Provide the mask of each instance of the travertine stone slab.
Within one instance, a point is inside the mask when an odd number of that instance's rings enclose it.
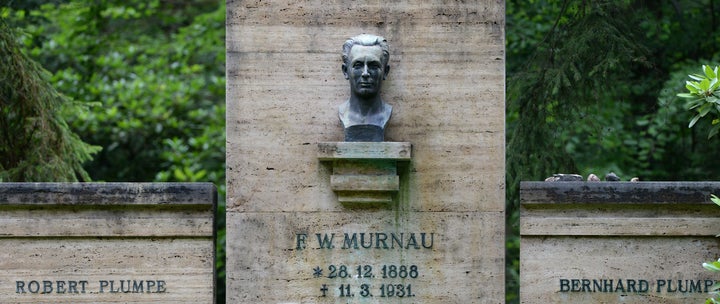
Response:
[[[351,208],[378,207],[384,207],[388,208],[392,207],[393,199],[392,193],[386,192],[336,192],[337,196],[338,202],[342,203]]]
[[[598,183],[588,182],[561,182],[552,184],[543,182],[524,182],[520,189],[521,197],[521,204],[529,208],[535,204],[542,204],[544,209],[549,205],[571,204],[576,205],[601,204],[608,205],[612,204],[631,205],[663,204],[680,205],[684,204],[695,205],[712,204],[710,200],[710,194],[720,193],[720,183],[716,182],[640,182],[636,183],[618,182],[602,182]]]
[[[491,231],[504,224],[503,212],[475,212],[471,213],[431,212],[400,214],[394,210],[371,211],[336,213],[228,213],[228,231],[236,231],[227,240],[228,252],[244,252],[250,259],[233,259],[234,268],[242,270],[243,275],[234,277],[235,284],[230,284],[227,291],[229,303],[337,303],[341,302],[362,303],[469,303],[502,302],[505,290],[494,287],[504,285],[504,247],[487,245],[504,241],[504,235],[493,233],[477,233],[477,231]],[[414,296],[390,297],[386,291],[383,299],[381,287],[387,284],[403,284],[405,289],[409,285]],[[340,297],[340,285],[350,286],[351,297]],[[347,274],[331,278],[333,265],[338,276],[341,265],[347,269]],[[371,296],[360,295],[362,284],[368,284]],[[398,273],[391,278],[389,266],[396,266]],[[326,297],[322,297],[323,283],[327,288]],[[314,276],[317,266],[323,272],[318,276]],[[386,266],[383,278],[382,266]],[[404,266],[404,271],[400,273],[400,266]],[[360,276],[356,269],[361,266]]]
[[[378,175],[333,175],[331,178],[331,186],[334,190],[357,191],[399,191],[399,180],[398,176]]]
[[[678,303],[703,303],[707,296],[708,284],[712,285],[718,279],[716,274],[706,270],[701,266],[702,262],[717,260],[720,242],[715,237],[616,237],[604,236],[600,237],[584,236],[577,237],[565,236],[541,237],[522,237],[521,250],[521,303]],[[630,285],[634,281],[635,289]],[[641,289],[641,283],[647,287]]]
[[[407,162],[400,162],[392,160],[379,160],[375,159],[361,160],[350,160],[341,159],[332,161],[332,170],[333,174],[342,175],[351,175],[355,174],[368,175],[397,175],[398,171],[398,165],[407,165]]]
[[[400,179],[398,175],[398,166],[407,167],[407,163],[411,160],[411,144],[406,142],[326,142],[318,144],[318,159],[329,163],[332,167],[333,174],[330,178],[331,189],[336,193],[339,202],[345,203],[346,208],[355,204],[359,206],[368,207],[367,203],[392,203],[394,197],[400,189]]]
[[[165,205],[178,206],[208,206],[208,198],[216,194],[211,184],[203,183],[12,183],[0,183],[0,206],[12,206],[41,205],[54,206],[58,205],[97,206],[102,205],[113,206],[136,205],[161,206]]]
[[[504,117],[504,42],[504,0],[447,1],[303,1],[254,0],[227,2],[227,259],[228,303],[504,303]],[[335,166],[337,153],[365,159],[410,149],[348,151],[340,144],[322,151],[323,143],[343,141],[343,130],[338,117],[338,106],[349,98],[349,86],[341,71],[341,44],[347,39],[364,32],[386,37],[390,46],[390,73],[383,83],[382,98],[394,108],[385,133],[385,141],[412,143],[411,159],[398,161],[396,173],[385,165],[358,169],[357,163]],[[435,233],[437,243],[432,250],[294,250],[298,234],[307,233],[308,246],[317,241],[315,233],[336,233],[336,239],[346,233]],[[388,281],[377,278],[356,281],[327,278],[331,265],[353,267],[369,265],[376,276],[383,266],[416,266],[420,274],[418,278]],[[398,192],[360,193],[356,191],[333,191],[339,185],[353,190],[362,184],[330,177],[332,175],[364,174],[397,175]],[[381,284],[411,285],[414,297],[387,296],[381,298]],[[371,284],[373,297],[361,296],[362,284]],[[320,267],[325,277],[313,278],[313,268]],[[377,207],[357,208],[343,202],[373,205]],[[328,286],[322,298],[322,284]],[[387,185],[376,179],[372,184]]]
[[[647,183],[523,182],[521,186],[521,303],[702,303],[707,296],[707,289],[718,277],[701,266],[703,262],[715,260],[720,256],[720,240],[714,236],[720,232],[720,208],[709,201],[710,193],[720,193],[720,182],[657,182]]]
[[[83,238],[67,240],[60,238],[1,238],[0,244],[0,293],[3,303],[190,303],[214,303],[213,264],[214,249],[210,239],[175,239],[167,238],[145,239],[105,238]],[[76,289],[70,290],[74,281]]]
[[[387,159],[409,161],[411,158],[411,143],[405,142],[324,142],[318,144],[318,158],[321,160],[350,159]]]
[[[504,209],[504,1],[397,1],[384,3],[308,1],[253,1],[228,1],[227,28],[227,123],[228,211],[237,212],[342,211],[328,185],[328,167],[317,160],[317,143],[343,141],[343,131],[338,118],[337,106],[349,97],[349,87],[340,70],[341,44],[348,38],[364,32],[378,34],[387,38],[391,46],[390,73],[383,83],[383,99],[393,105],[393,115],[386,130],[386,141],[409,142],[413,144],[413,159],[408,170],[408,183],[417,191],[409,191],[408,208],[418,211],[500,211]]]
[[[100,236],[145,237],[166,237],[181,236],[206,237],[213,234],[213,220],[205,217],[199,218],[197,212],[206,211],[208,207],[201,209],[193,207],[184,209],[180,209],[171,205],[161,208],[134,208],[122,207],[100,208],[89,206],[81,208],[70,206],[52,206],[46,205],[40,208],[0,208],[0,236],[21,237],[41,236],[45,237]],[[152,217],[147,216],[149,211],[154,213]]]
[[[0,303],[214,303],[214,231],[213,226],[216,198],[216,188],[210,183],[75,183],[0,183]]]

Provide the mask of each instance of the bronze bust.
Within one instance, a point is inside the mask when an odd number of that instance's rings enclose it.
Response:
[[[381,86],[389,71],[389,48],[385,38],[373,35],[363,34],[348,39],[343,45],[342,52],[343,63],[342,68],[343,73],[350,85],[350,98],[344,103],[339,106],[339,116],[344,128],[345,141],[368,142],[379,142],[384,141],[384,131],[392,111],[392,106],[384,102],[380,96]]]

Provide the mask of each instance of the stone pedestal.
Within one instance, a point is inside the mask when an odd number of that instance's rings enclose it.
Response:
[[[504,1],[430,1],[348,2],[308,1],[229,1],[227,7],[227,182],[227,303],[504,303],[504,202],[505,198],[504,123]],[[385,132],[385,141],[413,143],[409,161],[398,159],[394,174],[391,165],[367,166],[383,162],[319,159],[318,144],[343,141],[344,131],[338,117],[338,106],[347,100],[351,91],[341,71],[341,47],[346,39],[365,32],[388,38],[391,70],[381,89],[382,98],[394,108]],[[361,199],[383,201],[367,209],[344,203],[346,192],[372,192],[369,186],[392,194]],[[374,159],[374,150],[368,148],[359,158]]]
[[[0,303],[214,303],[214,255],[215,249],[213,221],[217,196],[215,187],[208,183],[72,183],[0,183],[0,280]]]
[[[521,186],[521,242],[520,267],[521,303],[703,303],[709,287],[718,279],[718,274],[705,270],[701,263],[716,260],[720,255],[720,240],[714,236],[720,232],[720,207],[709,201],[710,193],[720,193],[720,183],[698,182],[649,182],[632,183],[610,182],[523,182]]]
[[[408,162],[411,158],[411,144],[399,142],[327,142],[318,144],[318,159],[328,162],[332,167],[332,173],[330,181],[331,187],[338,197],[338,201],[347,206],[365,207],[382,206],[392,203],[400,188],[400,183],[397,170],[400,162]],[[402,164],[405,169],[408,164]]]

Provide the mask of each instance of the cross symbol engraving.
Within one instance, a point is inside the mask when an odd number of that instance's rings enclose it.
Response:
[[[327,284],[323,284],[321,289],[320,290],[322,293],[322,297],[326,297],[326,293],[328,289],[326,285]]]

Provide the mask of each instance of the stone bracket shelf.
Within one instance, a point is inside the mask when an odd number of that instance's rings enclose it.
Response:
[[[399,191],[400,185],[399,177],[397,172],[398,162],[407,162],[411,160],[411,144],[407,142],[320,142],[318,146],[318,160],[325,162],[332,162],[333,169],[330,181],[331,189],[336,193],[339,202],[345,205],[366,206],[391,203],[395,194]]]

